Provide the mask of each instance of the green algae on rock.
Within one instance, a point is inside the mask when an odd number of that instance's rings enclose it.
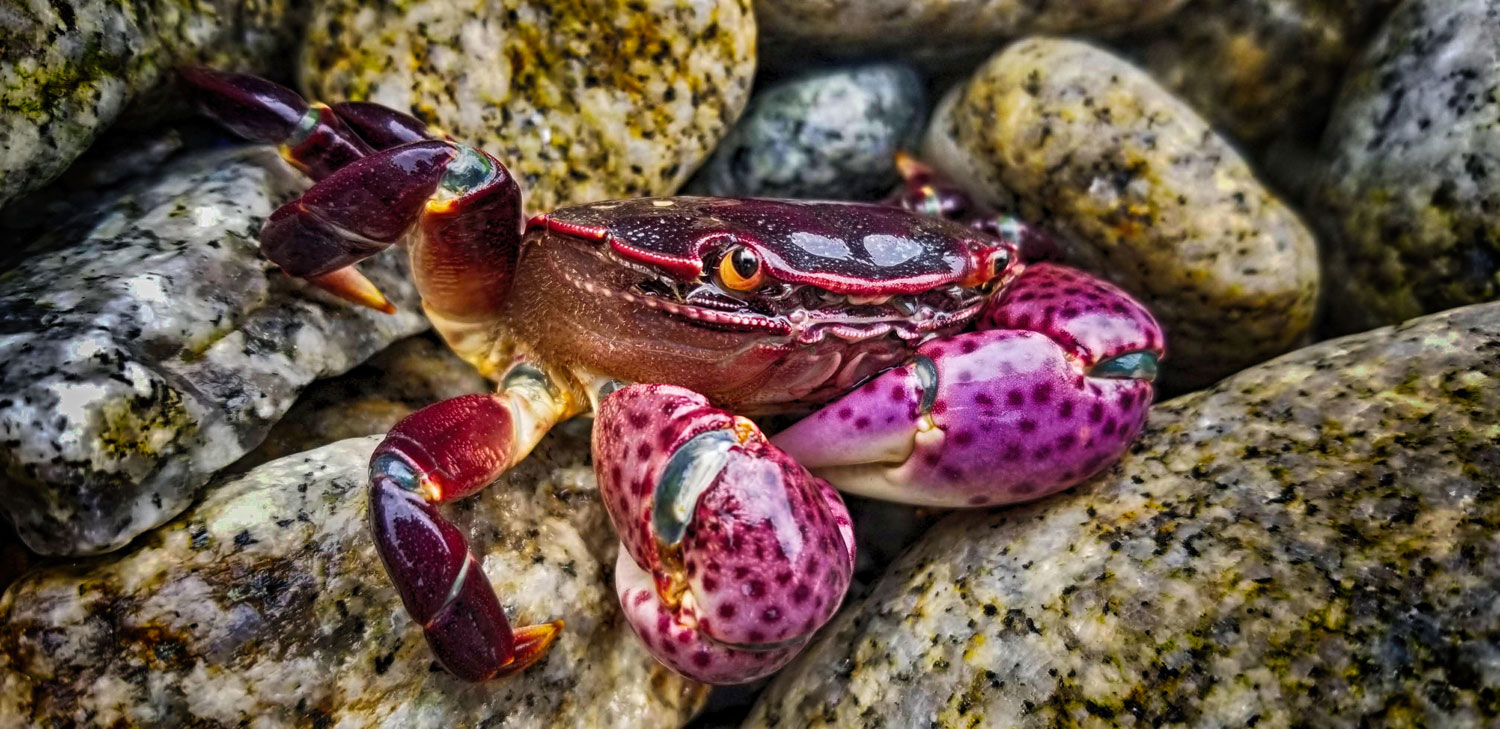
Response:
[[[844,726],[1372,726],[1489,727],[1500,721],[1500,448],[1500,304],[1474,306],[1305,348],[1154,408],[1140,443],[1115,467],[1073,491],[1016,509],[958,514],[939,524],[896,563],[865,600],[848,608],[762,698],[745,728]]]
[[[139,97],[162,85],[176,64],[197,63],[223,68],[265,71],[281,66],[301,23],[302,6],[299,0],[209,0],[205,2],[117,0],[56,0],[13,4],[0,11],[0,205],[54,178],[104,130],[116,121]]]
[[[1490,300],[1500,296],[1500,184],[1500,102],[1494,90],[1500,79],[1500,3],[1493,0],[1409,0],[1396,10],[1350,74],[1324,138],[1325,169],[1312,194],[1310,206],[1326,234],[1327,304],[1331,326],[1340,331],[1356,331],[1456,306]]]
[[[567,624],[541,663],[503,681],[467,684],[436,668],[420,628],[411,622],[381,566],[366,524],[365,470],[378,436],[348,440],[270,463],[212,490],[202,503],[121,554],[30,572],[0,598],[0,726],[71,726],[78,722],[111,727],[236,726],[250,718],[250,726],[348,726],[417,729],[468,726],[678,727],[701,706],[705,688],[678,677],[652,659],[620,616],[610,570],[618,543],[596,494],[587,439],[558,431],[489,489],[446,510],[466,537],[511,617],[518,623],[563,618]]]
[[[1293,347],[1310,327],[1316,308],[1319,272],[1315,241],[1296,214],[1263,186],[1233,148],[1188,107],[1132,65],[1098,48],[1069,40],[1028,39],[997,54],[939,104],[924,145],[928,160],[962,182],[985,202],[1009,210],[1060,235],[1065,260],[1120,284],[1147,304],[1167,329],[1169,355],[1162,374],[1169,389],[1197,387]]]
[[[669,0],[483,0],[430,0],[374,6],[355,0],[321,2],[311,23],[302,76],[310,95],[325,101],[368,100],[409,111],[464,142],[475,144],[499,158],[522,181],[528,212],[542,212],[570,203],[673,193],[701,163],[738,116],[747,99],[755,61],[755,26],[748,0],[706,0],[687,4]]]
[[[192,155],[127,188],[126,192],[56,233],[58,249],[34,255],[0,277],[0,448],[0,507],[30,547],[45,554],[86,554],[114,549],[181,512],[213,474],[254,448],[309,382],[346,371],[394,341],[427,328],[402,251],[384,253],[361,267],[402,311],[393,316],[352,307],[284,275],[259,255],[257,237],[262,220],[278,205],[305,189],[306,181],[266,146]]]
[[[879,49],[907,52],[915,50],[985,45],[1030,34],[1114,34],[1168,17],[1187,0],[844,0],[756,0],[755,11],[768,42],[789,43],[828,52],[863,53]]]

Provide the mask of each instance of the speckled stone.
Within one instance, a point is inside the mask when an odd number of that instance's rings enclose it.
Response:
[[[385,433],[401,419],[420,408],[436,402],[468,394],[492,392],[496,387],[431,334],[404,339],[344,375],[312,383],[256,449],[235,464],[234,470],[243,471],[266,462],[348,438]]]
[[[59,237],[74,244],[31,259],[0,276],[0,444],[0,459],[6,478],[0,489],[0,505],[30,547],[46,554],[83,554],[113,549],[181,512],[210,476],[255,446],[311,380],[341,373],[400,338],[427,328],[401,252],[392,251],[361,267],[402,310],[392,317],[346,305],[277,272],[258,253],[257,235],[263,216],[303,188],[305,181],[267,147],[208,153],[174,164]]]
[[[1398,0],[1194,0],[1171,20],[1140,36],[1119,41],[1125,52],[1217,126],[1231,133],[1240,142],[1256,148],[1281,135],[1317,139],[1344,72],[1363,44]]]
[[[688,186],[687,193],[726,196],[859,200],[883,199],[900,181],[893,157],[898,150],[915,148],[927,113],[923,78],[911,67],[898,63],[878,63],[814,71],[778,82],[753,96],[743,116]]]
[[[847,609],[763,697],[745,727],[916,726],[1491,727],[1500,722],[1500,384],[1500,304],[1475,306],[1310,347],[1156,407],[1139,445],[1115,467],[1078,489],[1017,509],[959,514],[940,523],[896,563],[867,599]]]
[[[467,684],[436,668],[419,627],[411,622],[383,572],[366,525],[365,470],[378,436],[349,440],[274,462],[212,490],[203,503],[126,552],[70,568],[53,568],[27,574],[0,601],[0,726],[72,726],[84,716],[89,726],[132,727],[191,726],[442,728],[482,726],[527,727],[678,727],[699,707],[706,690],[675,675],[648,656],[618,612],[610,571],[617,543],[598,499],[585,440],[554,433],[531,457],[486,491],[447,510],[473,547],[514,625],[562,617],[567,625],[541,662],[516,676],[484,684]]]
[[[1410,0],[1397,9],[1350,73],[1324,139],[1325,170],[1308,205],[1325,229],[1329,322],[1338,330],[1355,331],[1461,305],[1494,299],[1500,292],[1500,185],[1500,102],[1494,90],[1500,82],[1500,3],[1493,0]]]
[[[374,6],[361,0],[334,0],[320,3],[311,22],[302,75],[310,95],[326,100],[370,100],[408,111],[459,139],[480,146],[502,160],[523,184],[528,212],[542,212],[567,204],[617,198],[670,194],[688,179],[739,115],[747,99],[755,62],[755,22],[747,0],[428,0]]]
[[[265,71],[284,66],[303,15],[301,0],[212,0],[189,2],[182,0],[33,0],[0,7],[0,207],[20,193],[37,187],[56,176],[104,130],[122,116],[134,101],[162,84],[176,63],[200,63],[222,68]]]
[[[1109,35],[1164,19],[1188,0],[759,0],[754,5],[764,37],[772,43],[805,46],[821,52],[861,53],[879,49],[901,52],[962,49],[1032,34]]]
[[[991,59],[938,106],[923,146],[929,160],[968,186],[980,198],[1060,234],[1063,258],[1122,286],[1145,302],[1166,328],[1169,349],[1162,376],[1168,389],[1195,388],[1293,347],[1310,327],[1316,306],[1319,274],[1315,240],[1296,214],[1259,183],[1243,159],[1192,110],[1134,66],[1098,48],[1070,40],[1032,39],[1014,44]]]

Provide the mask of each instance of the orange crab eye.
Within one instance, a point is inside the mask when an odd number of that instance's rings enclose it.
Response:
[[[721,258],[718,268],[718,275],[723,285],[732,290],[746,291],[756,288],[763,282],[764,276],[761,260],[755,252],[746,247],[741,246],[733,249]]]

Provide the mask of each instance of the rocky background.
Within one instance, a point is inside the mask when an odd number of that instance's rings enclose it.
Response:
[[[1500,188],[1500,0],[643,0],[441,0],[375,5],[337,0],[175,3],[69,0],[0,7],[0,628],[0,727],[909,726],[1497,726],[1500,710],[1500,302]],[[269,148],[246,147],[187,113],[170,69],[189,62],[263,73],[324,101],[367,99],[398,107],[503,159],[524,182],[532,212],[591,199],[677,193],[880,200],[896,185],[895,151],[915,151],[985,204],[1038,225],[1058,239],[1057,256],[1118,283],[1149,304],[1169,330],[1159,402],[1138,445],[1109,471],[1064,494],[1016,508],[949,515],[851,499],[862,548],[855,591],[810,649],[769,683],[710,691],[656,665],[621,621],[611,585],[615,547],[588,465],[587,421],[567,424],[499,484],[450,508],[516,622],[568,615],[562,639],[535,669],[492,685],[464,686],[437,669],[372,554],[361,484],[373,437],[422,404],[490,387],[429,334],[399,254],[363,267],[403,312],[391,317],[355,310],[283,275],[257,254],[260,222],[307,184]]]

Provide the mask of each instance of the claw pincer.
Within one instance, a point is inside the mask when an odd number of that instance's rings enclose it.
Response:
[[[894,501],[942,507],[986,506],[1030,500],[1072,486],[1117,459],[1142,427],[1151,399],[1156,362],[1163,353],[1160,328],[1148,312],[1124,292],[1085,273],[1064,266],[1044,263],[1031,265],[988,304],[978,331],[933,339],[919,346],[911,363],[886,372],[777,435],[772,442],[843,491]]]
[[[751,422],[710,406],[704,397],[682,387],[640,384],[613,393],[602,404],[595,424],[594,449],[602,497],[623,543],[616,570],[617,589],[628,620],[656,658],[684,675],[710,683],[740,683],[769,674],[790,660],[836,610],[851,580],[854,552],[852,526],[839,494],[769,442]]]

